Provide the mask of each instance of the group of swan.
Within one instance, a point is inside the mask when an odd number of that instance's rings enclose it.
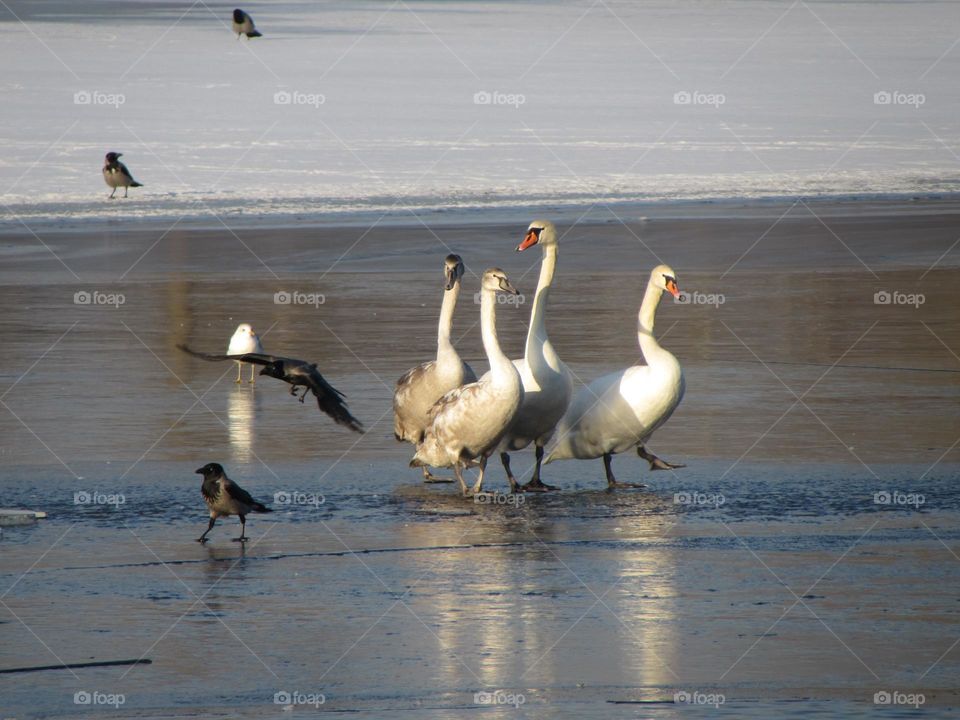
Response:
[[[433,476],[428,469],[452,467],[464,495],[481,493],[488,458],[498,449],[512,492],[550,490],[540,477],[545,447],[556,434],[557,440],[545,462],[571,458],[586,459],[603,458],[608,487],[643,487],[635,484],[616,481],[611,469],[611,455],[636,447],[639,455],[650,463],[651,469],[678,468],[647,451],[645,445],[654,431],[667,421],[684,396],[683,372],[675,357],[659,345],[653,334],[655,314],[664,291],[680,296],[675,273],[666,265],[658,265],[651,273],[640,309],[638,338],[646,363],[607,375],[573,392],[573,376],[550,343],[545,324],[546,307],[558,256],[556,228],[548,221],[532,221],[517,252],[540,244],[543,257],[523,358],[510,362],[498,343],[496,325],[497,292],[517,293],[502,269],[488,268],[481,279],[481,324],[483,344],[491,370],[478,380],[470,367],[460,358],[450,340],[452,321],[464,270],[460,257],[450,254],[445,261],[445,292],[439,322],[437,358],[411,369],[398,381],[394,397],[395,437],[417,446],[411,466],[422,466],[426,482],[449,482]],[[536,463],[531,480],[521,487],[511,471],[509,452],[523,449],[534,443]],[[462,477],[465,468],[478,465],[480,474],[471,489]]]

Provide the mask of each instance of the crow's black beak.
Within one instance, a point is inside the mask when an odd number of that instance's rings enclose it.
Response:
[[[204,474],[204,469],[202,468],[195,470],[196,475],[197,474]]]

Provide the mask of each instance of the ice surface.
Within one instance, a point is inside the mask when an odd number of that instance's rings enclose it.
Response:
[[[4,226],[117,217],[313,218],[367,212],[397,216],[424,210],[542,205],[559,206],[621,201],[806,195],[937,194],[957,191],[960,105],[953,81],[960,69],[956,30],[960,10],[954,3],[624,2],[284,2],[247,4],[264,38],[238,41],[229,29],[229,8],[151,0],[143,2],[9,2],[0,8],[3,108],[0,118],[0,186],[3,190]],[[132,190],[130,200],[109,202],[99,169],[107,150],[117,150],[144,188]]]

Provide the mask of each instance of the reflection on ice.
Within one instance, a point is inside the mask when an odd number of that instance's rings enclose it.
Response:
[[[258,394],[253,387],[238,385],[231,389],[228,399],[228,428],[230,445],[233,452],[231,460],[236,463],[242,463],[249,462],[253,455],[252,449],[254,429],[254,419],[261,406],[261,402]]]

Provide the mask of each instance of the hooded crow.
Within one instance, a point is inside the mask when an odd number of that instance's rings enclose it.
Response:
[[[241,35],[244,34],[249,38],[262,37],[262,34],[256,30],[254,23],[250,15],[241,9],[236,9],[233,11],[232,30],[236,33],[239,41]]]
[[[291,385],[290,394],[296,396],[297,386],[303,386],[303,394],[299,396],[299,401],[303,404],[306,393],[310,390],[317,399],[319,408],[337,423],[361,434],[364,432],[362,423],[352,416],[344,400],[346,396],[337,390],[326,381],[318,370],[315,364],[300,360],[257,353],[247,353],[239,355],[224,355],[201,353],[181,344],[177,348],[191,355],[207,361],[235,360],[264,366],[259,374],[282,380]]]
[[[217,518],[238,515],[242,526],[241,535],[233,541],[246,542],[245,531],[245,516],[251,512],[266,513],[273,511],[255,500],[244,490],[228,478],[222,466],[217,463],[209,463],[194,472],[204,475],[201,490],[204,501],[209,509],[210,518],[207,530],[196,540],[201,543],[205,543],[207,534],[213,529]]]
[[[257,333],[253,330],[252,326],[246,323],[242,323],[237,328],[230,340],[227,351],[227,355],[239,355],[247,353],[256,353],[263,354],[264,350]],[[242,383],[241,372],[242,363],[238,361],[237,364],[238,373],[236,383]],[[251,384],[255,383],[254,365],[251,363],[250,381]]]
[[[124,198],[128,197],[128,191],[129,187],[142,187],[142,184],[133,179],[131,174],[126,166],[118,160],[122,153],[108,152],[105,157],[105,164],[102,170],[104,179],[107,185],[113,189],[109,198],[113,200],[116,189],[121,186],[125,188]]]

